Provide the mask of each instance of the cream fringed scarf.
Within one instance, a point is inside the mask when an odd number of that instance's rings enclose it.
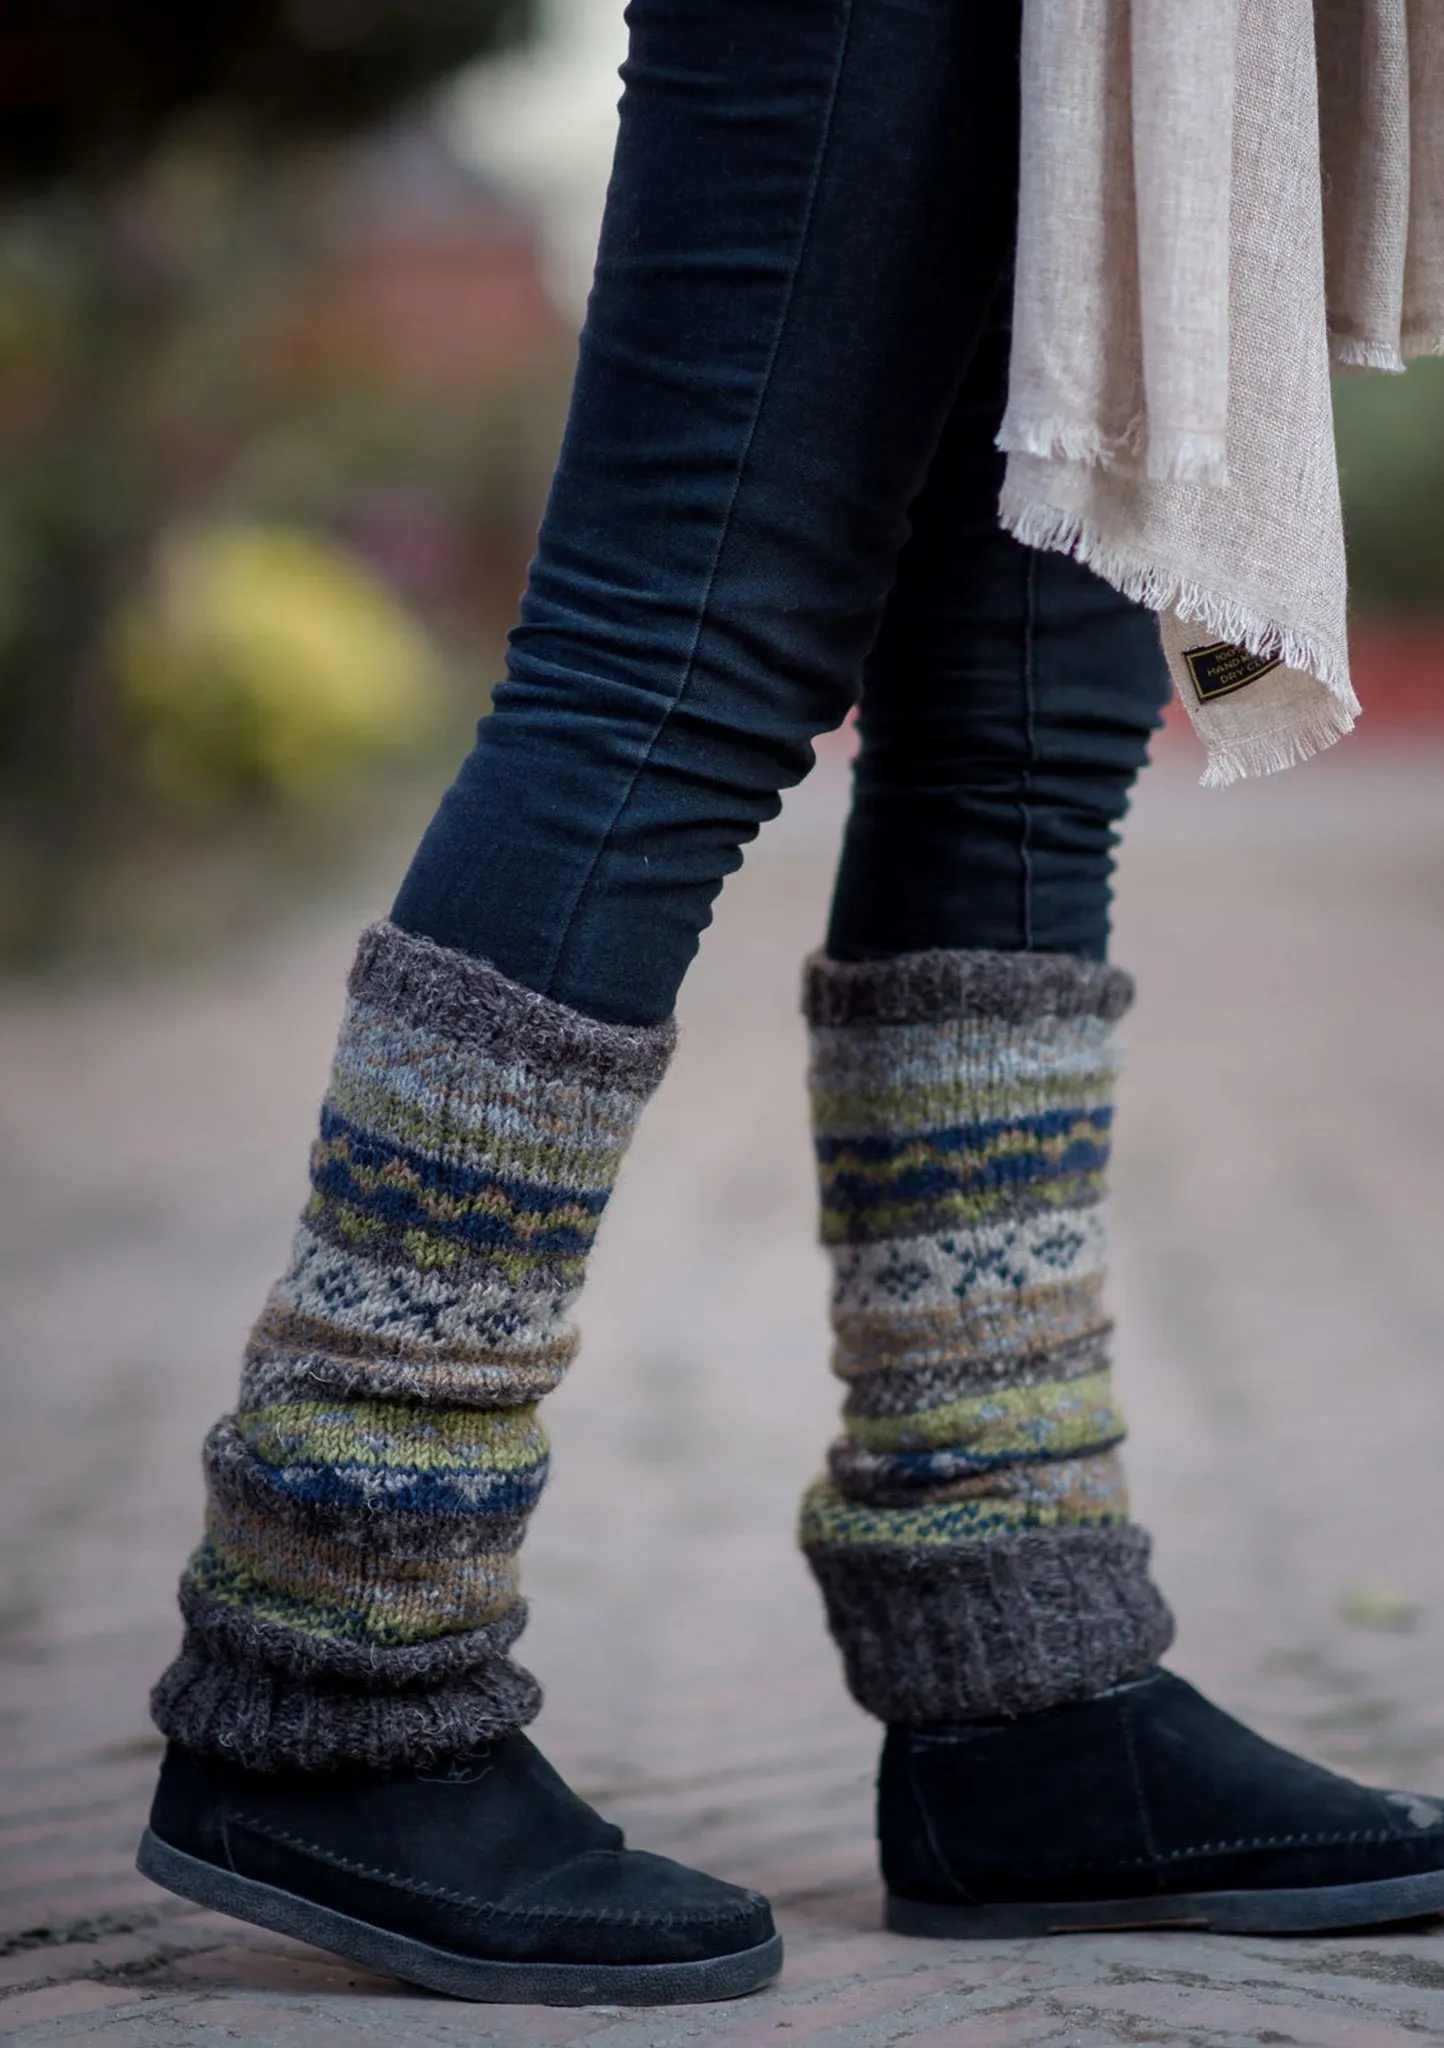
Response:
[[[1001,508],[1004,524],[1027,544],[1074,552],[1116,586],[1156,609],[1175,684],[1207,749],[1206,784],[1291,766],[1349,731],[1359,707],[1348,674],[1345,559],[1330,397],[1330,364],[1400,370],[1409,355],[1444,352],[1444,0],[1025,0],[1020,218],[1010,401],[999,439],[1009,458]]]

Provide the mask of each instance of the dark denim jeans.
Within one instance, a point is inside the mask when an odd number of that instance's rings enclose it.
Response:
[[[996,429],[1006,390],[1008,288],[1017,186],[1019,0],[632,0],[621,131],[568,428],[504,683],[404,882],[394,914],[402,926],[487,958],[512,978],[606,1021],[651,1022],[668,1014],[722,881],[813,760],[812,742],[860,702],[861,753],[827,945],[842,958],[948,946],[1103,954],[1115,833],[1168,688],[1155,623],[1070,560],[1024,550],[998,530]]]

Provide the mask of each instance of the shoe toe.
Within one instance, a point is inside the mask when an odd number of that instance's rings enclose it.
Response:
[[[761,1894],[726,1883],[651,1852],[626,1850],[591,1850],[560,1864],[507,1901],[508,1912],[527,1915],[545,1935],[547,1951],[554,1960],[565,1960],[574,1948],[578,1959],[631,1964],[696,1961],[744,1952],[771,1940],[775,1932],[770,1906]]]

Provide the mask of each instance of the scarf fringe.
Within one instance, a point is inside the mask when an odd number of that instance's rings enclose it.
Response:
[[[1404,374],[1411,361],[1429,357],[1444,356],[1444,333],[1427,330],[1412,330],[1404,333],[1399,343],[1372,342],[1336,334],[1330,334],[1331,359],[1336,369],[1380,371],[1391,374]]]
[[[1243,779],[1282,773],[1327,749],[1353,730],[1355,717],[1338,699],[1320,704],[1314,712],[1288,727],[1234,739],[1212,739],[1207,761],[1199,786],[1208,789],[1223,789]]]
[[[1122,459],[1143,456],[1147,446],[1147,421],[1142,415],[1135,416],[1121,433],[1108,433],[1101,427],[1043,419],[1006,419],[995,443],[1002,452],[1024,454],[1047,460],[1062,460],[1079,467],[1109,469]]]
[[[1402,375],[1407,367],[1404,353],[1399,346],[1388,343],[1367,341],[1359,338],[1330,334],[1330,352],[1333,365],[1341,370],[1364,370]]]
[[[1161,442],[1150,438],[1147,420],[1139,414],[1120,435],[1084,425],[1044,419],[1006,421],[996,443],[1005,453],[1017,453],[1088,469],[1110,469],[1123,462],[1142,463],[1148,478],[1154,482],[1224,489],[1228,482],[1227,445],[1224,436],[1204,433],[1178,433]]]
[[[1069,553],[1130,599],[1156,613],[1168,612],[1204,627],[1216,639],[1264,658],[1277,657],[1284,666],[1315,677],[1329,695],[1290,725],[1258,733],[1227,736],[1215,729],[1201,735],[1209,752],[1201,786],[1219,789],[1245,777],[1277,773],[1310,758],[1351,732],[1361,709],[1350,680],[1346,653],[1327,647],[1312,636],[1277,623],[1109,541],[1088,520],[1043,502],[1010,502],[1005,489],[1000,507],[1000,523],[1023,545],[1039,550]]]
[[[1147,453],[1147,474],[1150,481],[1223,490],[1228,485],[1228,465],[1226,444],[1222,436],[1206,434],[1180,434],[1161,447],[1151,441]]]
[[[1347,656],[1304,633],[1282,625],[1150,562],[1128,549],[1110,542],[1087,520],[1043,502],[1009,503],[1005,492],[999,515],[1005,528],[1026,547],[1072,555],[1128,597],[1155,612],[1174,612],[1182,619],[1203,625],[1218,639],[1264,658],[1279,657],[1285,666],[1314,675],[1352,716],[1360,710],[1349,679]]]

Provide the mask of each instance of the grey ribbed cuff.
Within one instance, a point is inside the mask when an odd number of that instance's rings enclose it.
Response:
[[[1119,967],[1069,954],[936,950],[861,962],[842,962],[818,952],[805,963],[803,1012],[814,1028],[862,1024],[906,1024],[988,1018],[1007,1023],[1090,1016],[1116,1022],[1131,1005],[1135,991],[1134,979]]]
[[[1018,1716],[1088,1697],[1143,1674],[1168,1648],[1174,1633],[1172,1616],[1148,1573],[1149,1541],[1143,1530],[1127,1525],[1037,1531],[948,1546],[834,1545],[807,1548],[853,1696],[866,1711],[891,1724],[923,1725]]]
[[[511,981],[487,962],[456,951],[382,921],[364,930],[346,985],[350,996],[385,1009],[393,1018],[460,1041],[473,1056],[495,1055],[537,1066],[548,1079],[564,1076],[580,1084],[633,1090],[646,1097],[660,1084],[677,1041],[675,1020],[644,1026],[603,1023]]]
[[[187,1625],[183,1647],[151,1692],[151,1717],[167,1737],[199,1752],[218,1755],[246,1768],[265,1771],[357,1769],[380,1770],[469,1754],[487,1742],[534,1719],[543,1702],[539,1683],[506,1654],[525,1626],[526,1608],[520,1601],[490,1626],[431,1644],[368,1653],[358,1648],[318,1656],[289,1632],[229,1611],[187,1586],[180,1600]]]

